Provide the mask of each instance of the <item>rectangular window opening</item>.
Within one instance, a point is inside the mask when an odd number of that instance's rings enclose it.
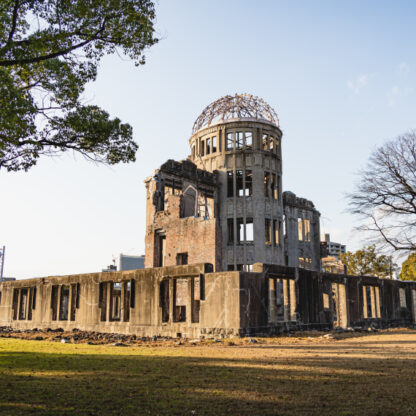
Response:
[[[59,287],[58,285],[54,285],[53,287],[52,285],[51,298],[51,302],[52,316],[52,320],[57,320],[58,306],[58,293]]]
[[[212,139],[212,153],[216,153],[217,151],[217,140],[216,136],[213,136]]]
[[[76,308],[77,290],[77,284],[71,284],[71,306],[70,319],[71,321],[75,321],[76,317]]]
[[[234,242],[234,219],[232,218],[228,218],[227,221],[227,228],[228,240],[228,244],[233,244]]]
[[[234,146],[233,145],[233,133],[227,133],[226,136],[226,150],[228,151],[233,150]]]
[[[178,278],[174,280],[174,317],[173,322],[186,322],[186,308],[188,301],[188,280],[185,278]]]
[[[246,131],[245,134],[245,146],[251,148],[253,143],[252,140],[252,132],[248,131]]]
[[[246,237],[245,241],[246,243],[250,243],[254,241],[254,229],[253,218],[246,218]]]
[[[120,282],[111,282],[110,287],[110,321],[120,321],[121,319],[121,288],[122,286]]]
[[[201,299],[200,292],[201,292],[200,277],[196,277],[192,279],[192,323],[199,323],[200,317],[200,297]]]
[[[169,322],[169,280],[167,279],[160,282],[159,304],[162,310],[162,322]]]
[[[67,285],[61,285],[60,290],[60,301],[59,316],[59,320],[68,320],[68,311],[69,303],[70,287]]]
[[[271,220],[266,218],[265,221],[265,244],[267,245],[271,245],[272,241],[271,240]]]
[[[303,220],[302,218],[298,218],[298,239],[299,241],[303,241],[304,240],[303,233]]]
[[[234,196],[233,183],[233,177],[234,179],[233,171],[227,171],[227,197],[232,197]]]
[[[20,296],[19,315],[19,320],[26,320],[27,311],[28,297],[28,290],[27,288],[24,288],[20,289]]]
[[[188,254],[187,252],[185,253],[178,253],[176,257],[176,264],[179,265],[187,265],[188,263]]]
[[[271,176],[271,192],[273,199],[277,200],[278,198],[278,190],[277,175],[274,173],[272,173]]]
[[[243,177],[243,171],[241,170],[236,170],[235,174],[236,178],[236,192],[238,197],[244,196]]]
[[[269,149],[269,136],[267,134],[263,134],[262,137],[263,149],[264,151],[268,151]]]
[[[244,196],[252,196],[253,184],[252,170],[245,170],[245,174],[244,189],[243,194],[244,192]]]
[[[107,300],[108,282],[101,282],[99,285],[99,307],[101,311],[100,316],[100,320],[102,321],[106,321],[107,317]]]
[[[310,224],[310,220],[308,219],[304,219],[304,227],[305,237],[305,241],[309,242],[311,241]]]
[[[279,233],[280,235],[280,226],[281,222],[277,220],[273,220],[273,243],[276,247],[277,246],[280,244]]]
[[[206,140],[206,152],[207,156],[209,154],[211,154],[211,140],[212,139],[208,138]]]
[[[264,195],[265,197],[269,197],[270,195],[270,173],[268,172],[264,172]]]
[[[123,282],[123,289],[124,293],[123,300],[123,309],[122,307],[123,313],[123,321],[125,322],[129,322],[130,315],[131,295],[131,281],[127,281]]]
[[[242,149],[244,145],[243,138],[244,135],[243,132],[236,132],[235,135],[236,149]]]

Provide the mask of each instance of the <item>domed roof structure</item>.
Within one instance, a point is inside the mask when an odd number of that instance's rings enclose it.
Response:
[[[276,112],[261,98],[248,94],[236,94],[233,96],[227,95],[215,101],[206,107],[201,114],[196,120],[191,133],[194,134],[202,128],[221,122],[243,119],[248,119],[270,123],[278,127],[279,123]]]

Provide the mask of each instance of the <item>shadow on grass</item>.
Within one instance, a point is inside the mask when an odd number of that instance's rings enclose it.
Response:
[[[152,356],[149,351],[138,355],[65,354],[64,345],[62,354],[3,351],[0,355],[0,414],[15,415],[29,414],[44,415],[309,415],[412,415],[416,413],[415,401],[416,393],[416,362],[411,359],[403,360],[397,358],[391,353],[389,358],[365,358],[366,350],[362,350],[363,357],[340,357],[330,352],[323,356],[282,355],[280,345],[274,349],[280,353],[265,357],[261,345],[255,347],[264,357],[245,357],[245,348],[235,347],[223,348],[223,357],[198,356]],[[180,348],[173,352],[180,355]]]

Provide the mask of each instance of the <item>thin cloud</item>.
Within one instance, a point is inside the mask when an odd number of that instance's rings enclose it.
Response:
[[[347,83],[348,88],[355,94],[360,94],[361,90],[367,86],[369,82],[369,80],[372,78],[372,74],[363,74],[358,76],[355,80],[349,80]]]
[[[387,94],[388,102],[389,106],[393,106],[402,98],[407,96],[413,92],[413,88],[407,87],[402,88],[397,86],[393,86],[389,91]]]
[[[397,67],[397,71],[399,75],[404,76],[408,75],[410,71],[410,67],[407,63],[403,61]]]

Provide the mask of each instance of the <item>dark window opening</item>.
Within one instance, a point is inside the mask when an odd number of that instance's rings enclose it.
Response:
[[[13,313],[13,320],[17,320],[18,307],[18,303],[19,291],[18,289],[13,289],[13,301],[12,305]]]
[[[188,263],[188,253],[178,253],[176,257],[176,264],[179,265],[187,265]]]
[[[236,195],[239,197],[244,196],[243,177],[243,171],[241,170],[236,170],[235,174],[236,178]]]
[[[227,221],[227,226],[228,240],[228,244],[233,244],[234,242],[234,219],[232,218],[228,218]]]
[[[66,285],[62,285],[61,287],[60,294],[60,301],[59,316],[59,320],[68,320],[68,313],[69,301],[70,287]]]
[[[121,283],[117,282],[118,283],[111,282],[110,285],[110,321],[120,321],[121,319]]]
[[[209,137],[206,141],[206,153],[207,155],[211,153],[211,140]]]
[[[233,171],[227,171],[227,197],[233,197],[234,195],[233,184],[233,180],[234,174],[233,176]]]
[[[80,306],[80,283],[77,283],[76,286],[76,308],[78,309]]]
[[[244,175],[243,170],[236,170],[236,188],[237,196],[241,197],[244,196],[252,196],[252,171],[250,170],[246,170]]]
[[[164,265],[164,261],[166,242],[166,235],[163,233],[157,231],[155,234],[155,252],[154,267],[163,267]]]
[[[371,296],[371,288],[370,286],[366,286],[366,290],[367,308],[367,316],[368,318],[372,318],[372,313]]]
[[[188,302],[188,279],[179,278],[174,280],[174,317],[173,322],[186,322],[186,306]]]
[[[192,323],[199,323],[200,309],[200,301],[201,295],[200,297],[201,292],[200,277],[196,277],[192,279]]]
[[[191,186],[189,186],[185,191],[183,194],[181,199],[180,216],[182,218],[195,216],[196,214],[196,206],[197,194],[196,189]]]
[[[33,287],[32,305],[32,309],[36,309],[36,302],[37,292],[37,288],[35,287]]]
[[[52,320],[57,320],[58,306],[58,293],[59,287],[58,285],[54,285],[53,287],[52,285],[51,298],[51,302],[52,316]]]
[[[71,300],[70,317],[70,321],[75,321],[76,317],[76,308],[77,290],[77,284],[71,284]]]
[[[229,264],[228,266],[227,264],[227,271],[234,271],[234,265],[233,264]]]
[[[133,279],[131,279],[131,292],[130,303],[130,307],[133,308],[135,307],[135,294],[136,290],[135,285],[135,280]]]
[[[126,281],[128,282],[123,282],[124,297],[123,302],[123,320],[124,322],[128,322],[130,317],[130,313],[131,293],[131,281]]]
[[[264,195],[265,197],[269,197],[270,195],[270,173],[268,172],[264,172]]]
[[[34,289],[33,287],[28,289],[28,299],[27,314],[27,318],[28,320],[32,320],[33,299],[34,290],[35,288]]]
[[[26,318],[27,313],[28,295],[28,289],[26,288],[22,288],[24,289],[20,289],[20,296],[19,315],[19,320],[25,320]]]
[[[160,283],[159,304],[159,305],[162,309],[162,322],[169,322],[169,280],[164,280]]]
[[[108,283],[106,282],[101,282],[99,285],[99,307],[101,311],[100,316],[100,320],[102,321],[106,321],[107,317],[107,297]]]
[[[245,185],[244,194],[246,196],[252,196],[253,182],[252,175],[252,171],[250,170],[246,170],[245,173],[245,182],[244,187]]]
[[[276,279],[274,280],[275,284],[276,314],[277,320],[279,321],[283,321],[284,319],[284,308],[285,310],[284,301],[284,284],[282,279]]]
[[[203,140],[201,140],[200,145],[200,156],[204,156],[205,154],[205,141]]]
[[[271,245],[272,241],[271,240],[271,233],[272,235],[271,228],[271,220],[269,219],[265,219],[265,241],[266,245]]]

